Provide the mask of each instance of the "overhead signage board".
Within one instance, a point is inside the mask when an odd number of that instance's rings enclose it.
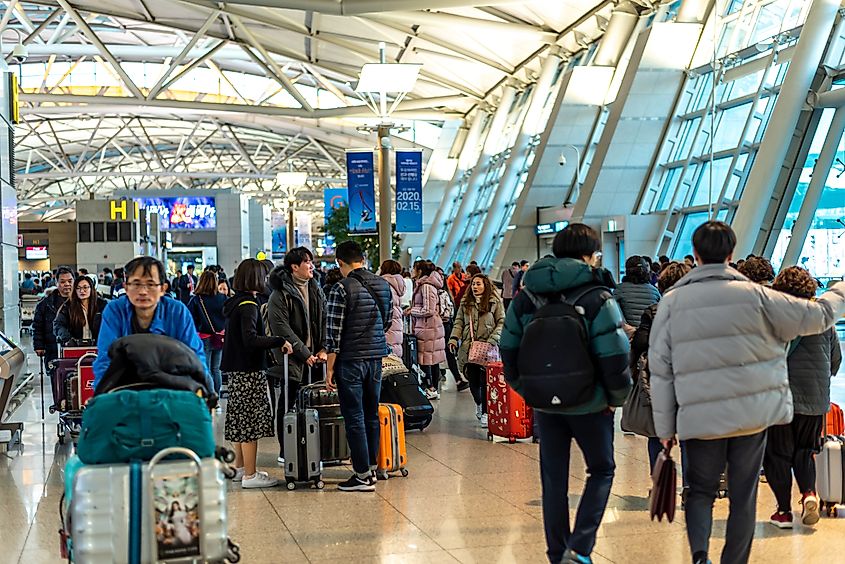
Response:
[[[535,229],[535,233],[539,236],[546,235],[551,235],[561,231],[570,223],[567,221],[559,221],[551,223],[538,224]]]
[[[422,152],[418,150],[408,151],[402,151],[396,150],[396,233],[423,233],[422,179]]]
[[[375,207],[374,157],[372,149],[353,151],[346,151],[349,219],[348,227],[350,234],[377,234],[377,229]]]

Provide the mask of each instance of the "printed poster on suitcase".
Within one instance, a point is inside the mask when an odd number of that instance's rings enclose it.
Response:
[[[189,475],[175,475],[153,480],[153,490],[157,561],[173,560],[200,555],[200,538],[201,530],[199,516],[199,501],[197,475]]]

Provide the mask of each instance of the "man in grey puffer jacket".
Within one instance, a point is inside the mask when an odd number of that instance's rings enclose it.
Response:
[[[721,473],[727,466],[730,509],[722,564],[736,564],[748,562],[754,533],[758,478],[763,459],[767,427],[789,423],[794,415],[787,373],[786,358],[787,343],[796,337],[822,333],[845,313],[845,288],[836,287],[815,302],[797,299],[758,285],[728,266],[736,243],[736,235],[726,223],[710,221],[698,228],[692,237],[697,263],[701,265],[679,281],[661,302],[651,331],[649,356],[653,412],[656,432],[669,448],[674,437],[685,440],[690,491],[686,504],[687,531],[694,563],[707,563],[713,506]]]

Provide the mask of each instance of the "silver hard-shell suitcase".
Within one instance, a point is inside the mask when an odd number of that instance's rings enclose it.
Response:
[[[149,462],[141,465],[138,490],[133,492],[132,464],[91,465],[80,468],[74,478],[72,498],[67,516],[70,521],[65,525],[71,536],[71,560],[76,563],[115,564],[133,562],[131,544],[139,542],[140,562],[144,564],[158,562],[219,562],[240,560],[237,547],[228,540],[227,527],[226,484],[221,463],[215,459],[200,459],[191,450],[180,448],[163,449]],[[178,498],[185,507],[184,513],[180,505],[181,530],[191,537],[180,555],[162,558],[159,549],[167,542],[161,540],[164,518],[156,518],[156,508],[162,501],[153,495],[166,481],[195,480],[195,488],[186,485],[186,495]],[[134,513],[140,516],[140,539],[133,541],[130,524]],[[174,520],[177,498],[167,498],[170,503],[169,520]],[[198,518],[189,529],[186,516],[195,512]],[[189,460],[162,460],[176,454],[186,456]],[[195,502],[195,509],[188,512],[188,503]],[[132,504],[133,496],[140,508]],[[168,515],[165,509],[160,517]]]
[[[320,432],[318,412],[314,409],[291,409],[287,403],[289,396],[289,370],[288,355],[284,355],[284,381],[285,413],[283,417],[283,424],[286,486],[290,490],[295,490],[297,483],[312,483],[319,489],[323,489],[325,485],[322,479]]]
[[[832,514],[835,505],[845,503],[845,437],[827,436],[824,440],[821,451],[816,457],[816,492],[822,505],[821,510],[826,510],[828,514]]]

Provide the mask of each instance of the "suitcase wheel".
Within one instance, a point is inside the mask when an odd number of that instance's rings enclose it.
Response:
[[[286,484],[287,489],[290,491],[292,491],[296,489],[296,483],[292,481],[288,481]]]
[[[515,444],[516,442],[516,438],[514,437],[509,437],[508,440],[509,444]]]
[[[409,472],[406,468],[402,468],[401,470],[400,468],[400,472],[403,477],[407,477],[409,473]]]
[[[385,470],[379,470],[377,473],[377,479],[382,480],[387,480],[389,479],[389,475],[387,471]]]
[[[492,442],[494,439],[493,435],[492,434],[488,432],[487,437],[488,441]]]
[[[317,480],[316,482],[315,480],[315,485],[318,490],[320,490],[324,489],[325,485],[324,481],[322,480]]]
[[[240,562],[241,558],[240,549],[239,545],[231,541],[231,539],[228,539],[228,549],[227,562],[234,563]]]

